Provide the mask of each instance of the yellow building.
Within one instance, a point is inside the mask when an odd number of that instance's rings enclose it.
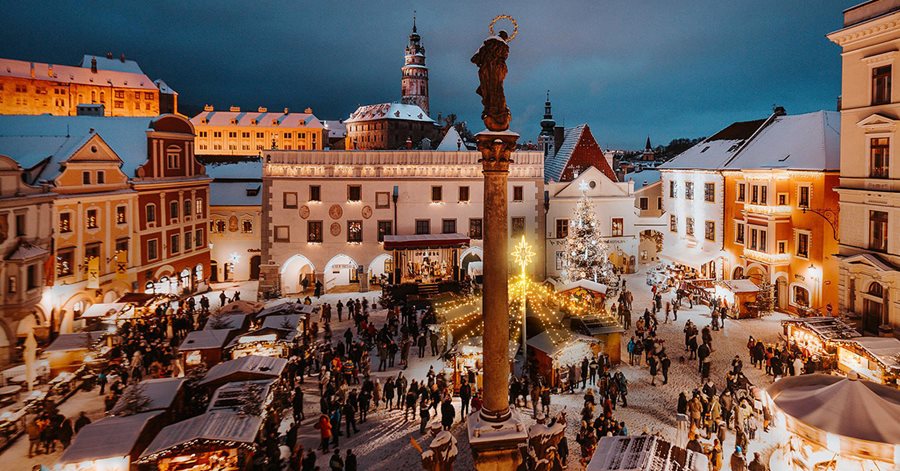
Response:
[[[292,113],[286,108],[281,112],[270,112],[262,106],[254,112],[242,112],[239,107],[232,107],[227,111],[217,111],[211,106],[207,105],[202,112],[190,120],[196,131],[196,155],[257,155],[265,149],[300,150],[322,150],[327,143],[327,129],[313,114],[309,107],[302,113]]]
[[[105,57],[85,55],[81,66],[71,66],[7,59],[0,59],[0,114],[32,115],[47,114],[63,116],[92,115],[133,117],[156,116],[160,114],[177,112],[177,93],[160,80],[154,82],[140,68],[136,62],[123,58],[115,59],[109,54]]]
[[[891,0],[867,1],[844,11],[843,28],[828,35],[829,39],[842,48],[841,145],[840,186],[836,189],[840,196],[840,311],[861,319],[861,330],[871,334],[900,335],[900,166],[895,144],[900,137],[900,92],[892,86],[900,60],[900,4]]]

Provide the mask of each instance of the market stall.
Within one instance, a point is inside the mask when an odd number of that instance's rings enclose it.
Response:
[[[545,384],[551,387],[561,387],[565,379],[560,371],[571,365],[579,365],[584,358],[596,358],[601,349],[600,342],[592,337],[577,334],[565,329],[548,329],[526,340],[529,350],[530,360],[533,359],[539,375],[544,378]]]
[[[280,358],[250,355],[242,357],[213,366],[199,383],[211,391],[228,382],[245,381],[280,378],[287,364],[287,360]]]
[[[577,303],[589,311],[597,313],[601,312],[606,313],[605,301],[608,289],[606,285],[585,279],[581,279],[563,284],[558,290],[560,295],[564,296],[572,302]]]
[[[813,361],[817,366],[817,370],[828,370],[836,367],[837,340],[842,340],[858,338],[862,336],[853,328],[839,319],[832,317],[810,317],[808,318],[790,319],[782,322],[789,343],[798,348],[807,356],[812,357]]]
[[[50,375],[55,377],[62,372],[73,372],[79,369],[83,364],[95,361],[109,350],[108,346],[102,344],[102,340],[109,334],[104,331],[97,331],[93,332],[83,332],[67,334],[60,334],[44,351],[44,355],[49,363]]]
[[[255,315],[264,309],[264,303],[240,300],[233,301],[223,306],[216,310],[216,314],[238,314]]]
[[[483,338],[479,336],[472,336],[456,344],[447,354],[448,366],[444,372],[451,374],[454,386],[454,392],[458,392],[463,378],[467,379],[474,389],[479,390],[483,388]],[[510,340],[509,345],[508,356],[510,364],[510,370],[513,371],[513,364],[516,353],[519,348],[519,343]]]
[[[116,302],[112,303],[102,303],[94,304],[87,308],[81,315],[81,319],[90,319],[94,318],[105,319],[117,319],[121,317],[133,318],[133,305],[127,303]]]
[[[246,314],[236,313],[226,314],[218,314],[210,316],[204,326],[204,330],[225,330],[229,329],[242,331],[248,329],[250,325],[251,316]]]
[[[225,347],[226,353],[232,358],[237,358],[249,355],[269,356],[283,358],[287,358],[290,354],[296,339],[300,332],[300,326],[303,316],[299,314],[289,314],[287,315],[272,315],[264,318],[257,329],[237,336]]]
[[[206,330],[193,331],[189,332],[181,344],[178,349],[183,358],[186,369],[190,370],[203,364],[208,368],[220,363],[223,360],[224,348],[239,332],[239,330],[231,329],[204,329]]]
[[[212,471],[245,470],[251,469],[253,456],[258,448],[257,441],[263,422],[261,417],[228,410],[215,410],[165,427],[148,446],[137,462],[143,465],[151,465],[160,471]]]
[[[614,436],[601,438],[591,459],[586,468],[587,471],[654,471],[663,470],[696,471],[706,471],[710,469],[708,458],[703,454],[680,448],[658,437],[649,435],[639,435],[635,436]]]
[[[884,470],[900,468],[900,405],[900,391],[867,381],[820,374],[811,374],[784,378],[769,387],[764,399],[774,412],[774,442],[781,444],[771,457],[771,468],[782,470]]]
[[[853,372],[870,381],[900,389],[900,340],[892,337],[861,337],[850,340],[835,340],[837,347],[838,369],[848,373]]]
[[[725,280],[719,281],[714,284],[714,296],[725,301],[726,305],[735,309],[738,318],[750,318],[759,316],[759,312],[756,306],[757,295],[760,291],[759,287],[752,281],[748,279],[739,279],[735,280]]]
[[[108,414],[117,416],[154,411],[164,412],[166,419],[172,420],[179,416],[184,408],[184,402],[186,378],[154,378],[145,380],[137,384],[131,384]]]
[[[138,469],[137,465],[133,463],[161,429],[163,413],[159,411],[152,411],[125,416],[114,416],[106,417],[87,425],[79,431],[71,445],[63,453],[52,469],[56,471],[129,471]]]
[[[396,278],[399,274],[399,283],[424,283],[428,284],[449,281],[459,281],[459,252],[469,246],[469,238],[461,234],[449,234],[389,235],[384,236],[383,246],[385,251],[392,253],[392,260],[396,261],[393,277]]]
[[[275,392],[276,381],[272,379],[266,380],[244,381],[226,383],[217,389],[213,394],[207,408],[207,412],[222,410],[230,410],[238,412],[245,410],[245,407],[250,401],[262,417],[270,411],[268,405],[272,402]]]
[[[156,309],[160,306],[177,300],[177,296],[162,294],[136,293],[133,292],[125,294],[116,301],[116,303],[122,303],[130,305],[132,309],[130,311],[131,317],[140,318],[155,315]]]

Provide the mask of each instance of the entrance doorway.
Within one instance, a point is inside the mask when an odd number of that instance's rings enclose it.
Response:
[[[250,258],[250,280],[258,280],[259,278],[261,260],[261,256],[257,255]]]
[[[224,271],[223,275],[224,281],[231,281],[233,277],[234,272],[233,271],[234,266],[232,262],[226,262],[224,266]]]
[[[789,299],[788,286],[786,278],[780,276],[776,281],[774,289],[774,297],[777,309],[784,310],[788,307]]]
[[[210,264],[210,282],[218,282],[218,268],[217,261],[211,259]]]
[[[872,282],[867,291],[864,301],[863,330],[868,333],[878,333],[878,327],[884,322],[884,291],[883,286],[876,282]]]

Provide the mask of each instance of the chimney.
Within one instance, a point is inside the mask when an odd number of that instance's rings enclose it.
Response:
[[[289,108],[285,107],[283,111],[283,112],[285,115],[289,113]]]
[[[31,62],[30,65],[30,74],[31,78],[35,78],[35,66],[33,62]]]
[[[554,129],[554,147],[553,152],[554,154],[558,151],[562,144],[564,139],[565,128],[561,126],[556,126]]]
[[[261,113],[265,113],[267,112],[267,108],[265,107],[260,106],[259,108],[258,106],[258,112]]]
[[[113,59],[113,53],[110,51],[109,50],[106,54],[106,58],[109,59]]]
[[[304,109],[304,113],[308,114],[312,114],[313,112],[312,108],[310,107],[308,107]]]
[[[786,115],[786,111],[784,107],[782,106],[774,106],[773,109],[773,114],[776,116],[782,116]]]
[[[204,111],[206,112],[210,112],[214,111],[214,106],[209,104],[205,104],[207,105],[204,105]]]
[[[836,100],[836,111],[841,111],[842,107],[842,96],[838,96]]]
[[[91,72],[93,73],[97,73],[97,62],[96,57],[92,57],[91,62]]]
[[[48,77],[52,77],[54,76],[53,69],[53,64],[48,64]]]
[[[126,60],[126,58],[124,53],[121,53],[120,58],[120,60],[123,64]]]

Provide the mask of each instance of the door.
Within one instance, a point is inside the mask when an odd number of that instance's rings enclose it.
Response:
[[[788,303],[788,292],[787,283],[785,278],[779,278],[776,282],[775,289],[774,298],[775,296],[776,307],[780,310],[786,310]]]
[[[250,280],[258,280],[259,278],[261,260],[261,256],[257,255],[252,257],[251,256],[250,267]]]
[[[218,282],[218,272],[217,261],[213,260],[211,260],[210,265],[210,282]]]
[[[225,281],[231,281],[233,276],[233,263],[229,262],[227,262],[224,266],[224,270],[223,277]]]
[[[868,333],[878,333],[878,328],[882,323],[883,306],[881,302],[874,301],[867,298],[864,302],[864,331]]]

